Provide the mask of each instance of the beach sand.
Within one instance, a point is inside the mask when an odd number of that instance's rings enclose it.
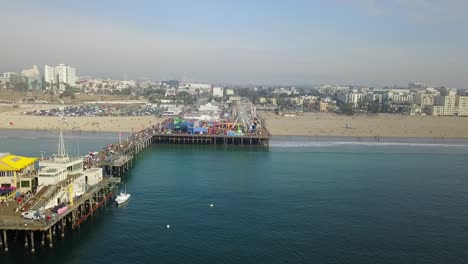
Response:
[[[265,120],[270,133],[277,136],[338,136],[361,137],[410,137],[433,138],[468,138],[468,117],[450,117],[389,115],[385,114],[372,116],[365,115],[359,116],[348,116],[325,113],[307,113],[292,117],[279,116],[271,112],[261,112],[262,116]],[[66,122],[62,125],[64,130],[71,130],[113,132],[124,132],[137,131],[158,123],[163,120],[153,116],[133,116],[131,117],[65,117]],[[50,108],[63,107],[63,105],[19,105],[19,108],[14,108],[10,105],[0,105],[0,129],[57,130],[60,124],[60,117],[50,117],[22,115],[21,112]],[[345,128],[348,123],[352,128]]]
[[[106,132],[125,132],[138,131],[158,123],[162,119],[152,116],[130,116],[128,117],[64,117],[62,129],[65,130],[87,131]],[[63,107],[63,105],[59,106],[49,105],[20,105],[20,108],[13,108],[10,106],[0,106],[0,129],[17,129],[40,130],[56,130],[59,128],[61,121],[61,117],[55,117],[22,115],[21,112],[58,107]]]
[[[268,128],[272,135],[311,136],[338,136],[361,137],[410,137],[433,138],[468,138],[468,117],[430,116],[414,116],[392,115],[384,114],[372,116],[365,115],[359,116],[347,116],[328,113],[305,113],[302,115],[290,117],[279,116],[271,112],[264,112],[260,114],[264,117]],[[352,128],[345,128],[348,123]]]

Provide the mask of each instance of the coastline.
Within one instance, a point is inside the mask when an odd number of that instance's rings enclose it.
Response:
[[[443,141],[461,141],[468,138],[468,118],[458,117],[390,115],[386,114],[376,115],[347,116],[328,113],[305,113],[301,115],[290,117],[279,116],[271,112],[261,112],[262,116],[265,120],[267,127],[273,137],[284,137],[329,138],[333,141],[340,138],[347,141],[355,141],[376,142],[389,140],[394,141],[428,141],[432,142]],[[152,116],[118,116],[96,117],[66,117],[62,119],[56,116],[43,116],[23,115],[21,112],[45,108],[38,105],[23,105],[19,108],[9,108],[0,113],[0,130],[7,131],[15,130],[52,131],[58,130],[61,123],[63,131],[82,132],[113,132],[129,133],[140,130],[161,122],[164,118]]]
[[[371,138],[416,138],[439,139],[468,139],[468,118],[460,117],[436,116],[409,116],[384,114],[374,115],[347,116],[328,113],[305,113],[301,115],[289,117],[279,116],[271,112],[262,112],[262,117],[264,118],[270,132],[273,136],[287,136],[314,137],[318,136],[327,137]]]
[[[417,137],[372,137],[350,136],[323,136],[319,135],[313,136],[308,135],[304,136],[296,135],[272,135],[271,146],[318,146],[324,144],[336,144],[357,145],[361,144],[382,145],[434,145],[440,146],[444,145],[449,146],[464,146],[468,147],[468,138],[439,138]],[[13,128],[15,129],[4,129],[0,128],[0,140],[11,139],[51,139],[55,140],[59,132],[53,129],[45,130],[23,129]],[[119,134],[123,138],[130,136],[131,132],[99,131],[76,131],[64,130],[64,138],[79,138],[84,139],[88,138],[108,140],[109,139],[118,140]]]

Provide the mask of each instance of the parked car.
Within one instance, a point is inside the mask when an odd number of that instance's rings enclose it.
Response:
[[[39,220],[40,218],[39,214],[35,211],[31,210],[26,212],[21,213],[22,217],[29,220]]]

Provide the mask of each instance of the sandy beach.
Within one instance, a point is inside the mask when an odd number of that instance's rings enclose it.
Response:
[[[107,132],[125,132],[138,131],[142,129],[158,123],[160,120],[153,116],[130,116],[128,117],[65,117],[62,128],[65,130]],[[60,117],[39,116],[23,115],[22,112],[43,109],[59,107],[56,105],[20,105],[20,108],[13,108],[10,106],[0,106],[0,129],[16,129],[39,130],[58,130],[61,121]]]
[[[271,112],[264,112],[260,114],[265,118],[270,133],[275,136],[338,136],[361,137],[411,137],[434,138],[468,138],[468,118],[458,117],[411,116],[394,115],[354,116],[348,116],[325,113],[305,113],[301,115],[290,117],[279,116]],[[162,120],[153,116],[133,116],[131,117],[66,117],[63,126],[63,130],[74,130],[104,132],[123,132],[138,131]],[[60,117],[33,116],[20,114],[25,111],[59,107],[58,105],[22,105],[18,108],[14,108],[10,105],[0,105],[0,129],[57,130],[60,124]],[[352,128],[345,128],[348,123]]]
[[[325,113],[305,113],[302,115],[291,117],[278,116],[274,113],[269,112],[265,112],[261,115],[265,118],[269,130],[272,135],[311,136],[338,136],[361,137],[404,137],[439,138],[468,138],[468,118],[443,116],[415,116],[389,115],[385,114],[374,116],[348,116]],[[345,128],[348,123],[352,128]]]

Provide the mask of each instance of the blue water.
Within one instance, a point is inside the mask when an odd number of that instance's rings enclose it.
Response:
[[[467,164],[468,145],[352,144],[331,143],[309,144],[277,140],[269,150],[246,147],[178,146],[156,145],[138,156],[134,166],[123,179],[133,198],[125,208],[109,206],[77,230],[69,232],[64,240],[56,239],[55,249],[39,249],[34,256],[22,249],[22,243],[11,241],[9,254],[0,253],[0,263],[260,263],[466,263],[468,256],[468,186]],[[54,152],[55,138],[29,139],[19,136],[19,142],[15,142],[10,135],[7,141],[1,139],[0,152],[9,151],[25,155],[50,147],[47,151]],[[96,147],[116,140],[115,134],[99,134],[95,137],[82,135],[79,148]],[[76,136],[68,135],[69,141],[76,142]]]

